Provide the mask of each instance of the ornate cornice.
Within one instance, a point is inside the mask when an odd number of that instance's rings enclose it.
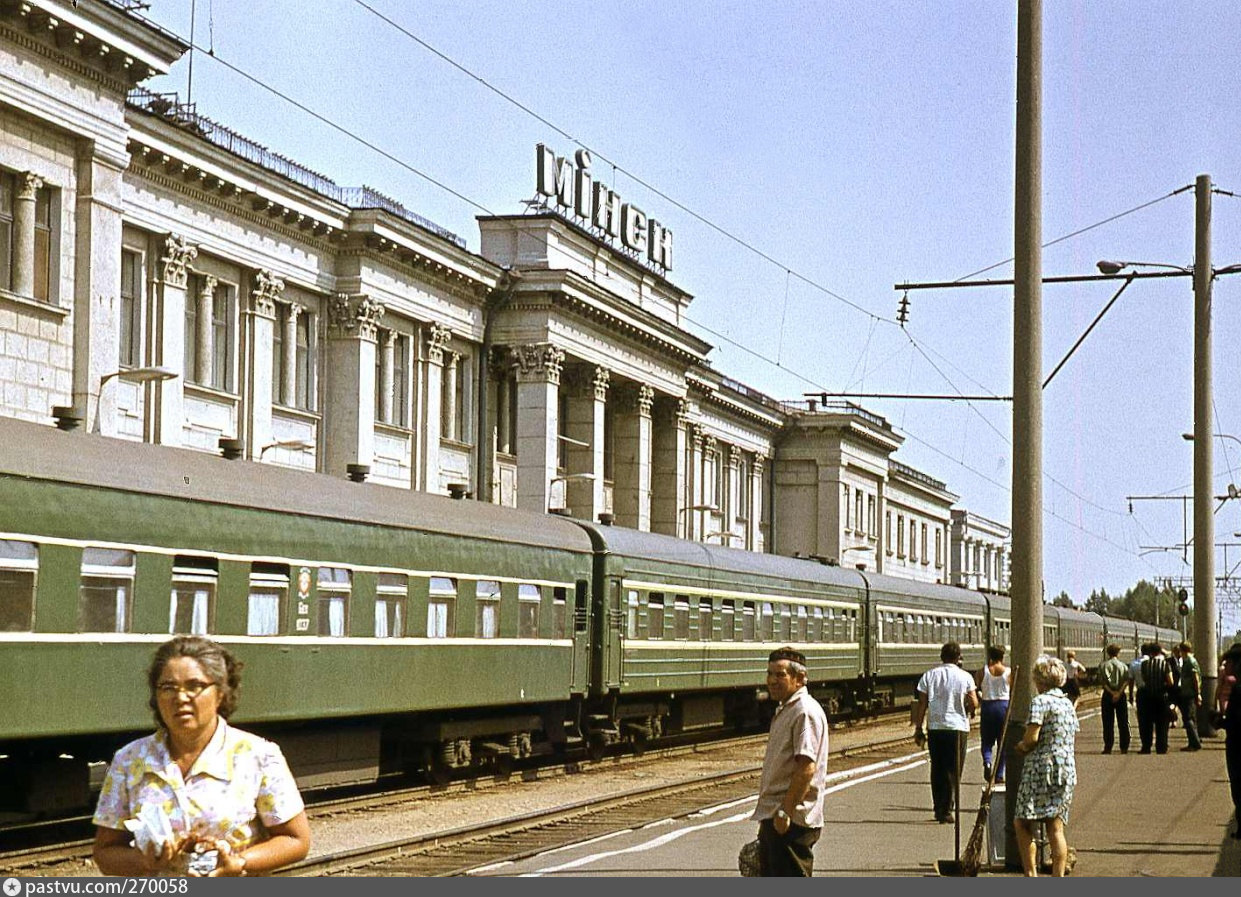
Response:
[[[191,244],[182,236],[169,233],[165,240],[164,254],[161,260],[161,279],[163,283],[174,288],[184,290],[187,286],[189,265],[198,255],[197,247]]]
[[[97,83],[115,94],[124,94],[131,85],[129,81],[107,73],[35,39],[29,34],[6,25],[0,25],[0,37],[4,40],[18,45],[56,63],[75,74]],[[106,45],[96,44],[95,51],[102,61],[112,54]],[[74,45],[80,49],[82,41],[74,39]],[[138,80],[145,78],[145,73]]]
[[[376,341],[379,321],[385,313],[385,306],[365,295],[351,295],[337,292],[329,301],[329,335],[338,338],[353,338]]]

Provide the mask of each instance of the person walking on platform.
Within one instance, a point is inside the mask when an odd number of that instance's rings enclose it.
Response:
[[[1014,748],[1024,759],[1014,810],[1014,826],[1024,873],[1030,877],[1037,875],[1035,834],[1039,823],[1045,824],[1052,857],[1052,875],[1063,876],[1066,872],[1068,849],[1065,833],[1077,778],[1075,763],[1075,739],[1080,727],[1073,705],[1061,689],[1066,680],[1065,666],[1058,658],[1042,655],[1036,659],[1033,670],[1033,681],[1038,693],[1031,702],[1024,737]]]
[[[1234,829],[1230,837],[1241,840],[1241,698],[1232,694],[1236,687],[1236,676],[1241,673],[1241,644],[1233,644],[1225,656],[1221,669],[1220,682],[1227,685],[1222,690],[1224,697],[1217,700],[1217,705],[1223,713],[1223,726],[1226,736],[1226,766],[1229,778],[1231,798],[1234,805]]]
[[[808,672],[804,655],[790,646],[770,652],[766,680],[768,694],[779,703],[772,721],[760,780],[758,801],[752,819],[759,822],[759,869],[762,876],[811,877],[813,869],[813,847],[821,835],[828,752],[828,726],[825,711],[806,689]]]
[[[979,675],[980,682],[979,693],[981,702],[980,719],[980,737],[985,779],[991,780],[993,752],[997,754],[995,781],[1002,783],[1005,779],[1005,768],[1004,745],[999,745],[996,749],[1008,708],[1011,688],[1011,671],[1004,666],[1005,649],[1001,646],[992,646],[987,649],[988,662]]]
[[[1081,698],[1081,686],[1087,679],[1087,669],[1076,658],[1075,650],[1067,650],[1065,657],[1066,681],[1063,689],[1067,697],[1071,700],[1075,707]]]
[[[930,777],[935,819],[940,823],[951,823],[955,800],[954,794],[964,763],[970,715],[978,706],[977,691],[973,678],[960,667],[961,651],[958,642],[947,642],[941,649],[941,664],[924,673],[916,688],[917,702],[913,709],[916,742],[920,745],[926,743],[930,758]],[[927,732],[923,731],[923,721],[927,721]]]
[[[1149,656],[1142,662],[1141,675],[1142,682],[1137,692],[1139,725],[1139,730],[1142,747],[1140,753],[1150,755],[1153,741],[1156,754],[1166,754],[1168,749],[1168,734],[1170,722],[1169,692],[1173,684],[1171,668],[1158,642],[1149,646]]]
[[[1198,751],[1202,746],[1197,727],[1197,712],[1202,703],[1201,690],[1201,671],[1198,662],[1194,656],[1192,644],[1184,641],[1177,646],[1180,656],[1179,674],[1176,685],[1177,704],[1186,734],[1188,744],[1181,750],[1188,751]]]
[[[1103,688],[1101,700],[1101,709],[1104,745],[1103,754],[1112,754],[1116,731],[1119,729],[1120,754],[1128,753],[1131,737],[1129,723],[1126,687],[1131,681],[1128,665],[1119,659],[1120,647],[1116,644],[1109,644],[1106,649],[1108,659],[1100,668],[1099,673]]]

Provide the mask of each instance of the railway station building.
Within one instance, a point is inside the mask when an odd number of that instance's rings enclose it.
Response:
[[[883,418],[855,405],[778,401],[719,372],[707,361],[711,346],[683,325],[692,297],[673,283],[674,236],[654,219],[589,178],[589,156],[537,146],[532,167],[538,200],[520,214],[480,217],[478,248],[372,187],[345,187],[144,86],[186,54],[185,43],[135,14],[123,0],[0,2],[0,416],[308,471],[604,522],[748,550],[796,554],[927,581],[1001,588],[1005,563],[998,551],[978,556],[979,544],[1003,547],[1005,527],[952,508],[958,497],[941,482],[894,459],[903,439]],[[976,554],[995,575],[977,576]]]

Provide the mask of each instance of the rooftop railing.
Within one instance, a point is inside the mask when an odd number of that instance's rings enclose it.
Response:
[[[197,113],[195,104],[181,103],[176,93],[156,93],[143,88],[132,88],[126,99],[131,106],[158,115],[194,133],[223,150],[352,209],[381,209],[465,248],[465,240],[454,233],[407,209],[400,203],[368,187],[349,188],[341,187],[329,178],[285,157],[221,124]]]
[[[909,466],[893,460],[889,460],[889,468],[890,472],[899,474],[904,477],[927,485],[942,491],[946,491],[946,483],[938,480],[928,475]]]

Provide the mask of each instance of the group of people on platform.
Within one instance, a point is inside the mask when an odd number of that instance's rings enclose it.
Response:
[[[271,871],[307,856],[311,834],[302,800],[279,747],[228,724],[240,690],[240,664],[220,645],[202,637],[178,636],[159,647],[147,673],[150,702],[156,733],[122,747],[109,767],[94,817],[96,864],[106,875],[185,874],[240,876]],[[753,820],[758,821],[757,872],[768,876],[809,876],[813,870],[813,848],[822,831],[828,750],[828,721],[822,706],[808,693],[806,657],[788,646],[770,653],[765,684],[775,704]],[[1024,757],[1013,818],[1024,873],[1035,875],[1037,827],[1046,826],[1054,875],[1065,874],[1068,855],[1065,831],[1077,779],[1074,752],[1079,725],[1075,706],[1086,671],[1069,651],[1065,661],[1044,654],[1031,670],[1035,691],[1016,753]],[[989,647],[986,666],[974,678],[961,667],[961,646],[950,641],[941,647],[941,662],[920,677],[912,712],[916,743],[928,747],[934,816],[940,823],[952,821],[972,714],[979,710],[984,776],[990,783],[1005,781],[1003,736],[1013,685],[1002,647]],[[1111,753],[1118,733],[1121,754],[1131,746],[1127,704],[1136,703],[1142,753],[1167,753],[1169,723],[1176,712],[1184,722],[1188,752],[1201,749],[1195,717],[1202,704],[1202,671],[1188,642],[1181,642],[1168,658],[1158,643],[1146,644],[1132,664],[1125,664],[1113,643],[1100,670],[1105,755]],[[1231,837],[1241,838],[1241,700],[1230,701],[1241,666],[1241,644],[1233,644],[1220,664],[1214,716],[1227,733],[1226,760],[1238,825]]]

